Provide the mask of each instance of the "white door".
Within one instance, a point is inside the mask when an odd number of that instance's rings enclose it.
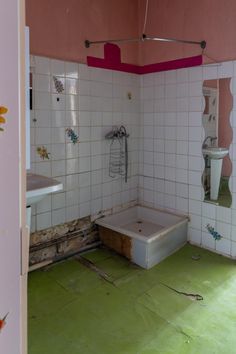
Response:
[[[25,101],[24,97],[25,93],[24,62],[24,0],[0,0],[1,19],[0,24],[0,105],[8,109],[7,114],[4,108],[0,109],[0,353],[9,354],[26,354],[26,327],[21,325],[26,323],[26,296],[21,296],[26,294],[27,278],[27,253],[25,253],[25,244],[22,244],[21,237],[27,242],[27,234],[25,226],[25,153],[24,149],[25,135],[25,118],[24,109]],[[22,303],[25,307],[22,312]]]

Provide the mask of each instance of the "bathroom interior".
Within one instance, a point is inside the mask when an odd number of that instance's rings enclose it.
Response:
[[[224,4],[219,0],[202,0],[197,2],[188,0],[56,0],[25,0],[26,28],[26,161],[27,173],[26,214],[30,235],[28,251],[28,354],[61,354],[146,354],[235,353],[236,229],[236,138],[236,47],[234,35],[236,28],[236,4],[231,0]],[[5,328],[2,332],[0,319],[0,341],[11,319],[11,313],[2,319]]]

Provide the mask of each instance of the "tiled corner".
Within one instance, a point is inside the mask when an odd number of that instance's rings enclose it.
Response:
[[[154,202],[155,206],[175,210],[179,212],[186,211],[192,219],[189,225],[189,241],[198,245],[226,255],[235,254],[236,230],[234,226],[236,222],[236,193],[234,189],[234,177],[236,173],[234,166],[230,183],[233,199],[232,208],[226,208],[203,202],[203,189],[201,183],[201,178],[203,169],[202,146],[204,135],[202,124],[203,99],[202,90],[202,84],[203,80],[228,77],[232,77],[231,84],[233,96],[235,92],[235,62],[224,63],[171,71],[164,73],[156,73],[143,76],[140,82],[141,90],[141,121],[140,131],[144,133],[140,137],[139,169],[140,173],[139,194],[139,200],[147,205]],[[223,238],[217,242],[208,232],[205,227],[208,223],[224,234]],[[232,141],[230,152],[231,161],[236,161],[236,150]],[[234,110],[231,114],[231,123],[234,128]],[[154,156],[154,172],[152,168],[152,160]],[[141,177],[145,178],[145,183],[141,183]]]
[[[139,81],[134,74],[114,73],[108,70],[89,68],[87,65],[34,56],[35,68],[33,75],[33,110],[31,116],[32,171],[64,181],[64,188],[62,193],[53,194],[37,205],[36,212],[32,217],[32,230],[39,230],[98,212],[103,209],[109,209],[137,199],[137,180],[132,179],[138,174],[137,165],[138,167],[139,111]],[[125,125],[130,135],[129,144],[130,161],[129,166],[129,184],[120,183],[118,188],[107,188],[114,180],[107,174],[107,158],[109,154],[109,145],[104,139],[105,133],[113,128],[114,123],[118,125]],[[35,152],[39,145],[44,145],[49,153],[49,160],[42,162]],[[66,134],[66,128],[71,128],[79,137],[79,142],[74,145]],[[105,184],[104,194],[99,193]],[[128,99],[127,92],[131,93],[131,100]],[[61,92],[58,92],[56,83],[58,83]],[[122,181],[120,176],[116,181]]]

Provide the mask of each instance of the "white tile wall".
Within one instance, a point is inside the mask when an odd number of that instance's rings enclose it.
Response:
[[[202,115],[204,104],[202,93],[203,80],[227,77],[232,77],[231,88],[234,99],[236,101],[236,62],[227,62],[217,66],[213,65],[145,75],[141,80],[141,128],[141,139],[139,157],[139,170],[140,174],[139,183],[139,201],[148,205],[160,207],[189,214],[191,218],[189,230],[189,238],[190,242],[226,255],[236,257],[236,230],[235,225],[236,210],[235,193],[233,193],[233,203],[231,208],[225,208],[209,204],[203,202],[203,190],[201,184],[201,178],[203,170],[203,162],[201,147],[204,136],[202,125]],[[205,228],[208,223],[214,227],[224,237],[219,241],[215,241]],[[236,143],[234,138],[230,151],[230,156],[234,167],[234,160],[236,160]],[[234,168],[230,182],[231,190],[234,191],[236,178],[236,168]],[[235,105],[231,115],[231,121],[233,128],[236,115]],[[154,164],[154,172],[151,170]]]
[[[189,240],[193,243],[220,253],[236,257],[236,168],[234,168],[230,182],[233,198],[232,208],[228,209],[203,202],[203,190],[201,184],[203,165],[201,146],[204,136],[202,125],[202,114],[204,103],[202,92],[203,80],[227,77],[232,77],[231,84],[232,93],[236,102],[236,62],[227,62],[217,66],[213,65],[145,75],[141,77],[134,75],[87,67],[87,65],[65,62],[35,56],[35,66],[33,75],[34,95],[34,110],[31,115],[32,170],[38,173],[57,178],[64,182],[64,190],[60,193],[48,197],[34,208],[32,219],[32,229],[41,229],[62,222],[97,213],[101,210],[119,207],[139,198],[139,202],[152,206],[164,208],[190,215]],[[103,137],[115,125],[125,125],[130,134],[129,143],[129,179],[127,185],[122,178],[111,179],[108,174],[109,144]],[[64,133],[66,127],[72,127],[79,135],[79,144],[74,147]],[[40,161],[35,149],[40,145],[45,145],[50,153],[50,161]],[[65,90],[59,96],[55,91],[52,75],[57,76],[65,85]],[[205,228],[209,222],[224,238],[216,242]],[[236,162],[236,144],[234,139],[230,151],[231,160]],[[231,114],[232,127],[236,128],[236,105]],[[132,93],[132,99],[128,100],[128,92]]]
[[[85,65],[35,56],[33,72],[33,111],[31,111],[31,126],[32,172],[53,177],[63,182],[64,186],[63,191],[46,198],[34,208],[32,218],[32,231],[39,230],[65,222],[97,213],[102,210],[120,206],[136,200],[138,195],[138,160],[140,115],[139,86],[139,77],[135,75],[114,72],[107,70],[89,68]],[[129,177],[127,185],[121,177],[113,179],[109,177],[107,165],[109,158],[109,143],[104,140],[104,135],[115,125],[124,125],[130,135],[128,145],[130,158],[129,163]],[[79,143],[74,146],[65,134],[65,128],[73,128],[79,136]],[[46,146],[50,155],[50,160],[41,160],[37,154],[37,147],[42,145]],[[64,91],[60,94],[56,93],[53,76],[57,77],[64,84]],[[132,99],[128,100],[128,92],[132,93]]]

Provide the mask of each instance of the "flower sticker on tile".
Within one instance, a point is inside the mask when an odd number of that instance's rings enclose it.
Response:
[[[78,141],[78,136],[72,128],[67,128],[66,131],[67,135],[71,140],[73,144],[76,144]]]
[[[213,237],[216,241],[219,241],[222,237],[214,228],[214,227],[209,224],[208,225],[207,223],[206,228],[208,231]]]
[[[4,116],[2,116],[8,112],[8,108],[7,108],[4,106],[0,106],[0,131],[4,131],[4,130],[1,126],[1,125],[6,123],[6,120]]]
[[[53,76],[54,83],[56,92],[60,94],[64,91],[64,87],[62,81],[60,80],[55,76]]]
[[[2,330],[4,328],[6,324],[6,320],[8,315],[8,313],[1,319],[0,320],[0,334]]]
[[[49,161],[49,157],[50,153],[48,152],[46,147],[44,146],[40,146],[42,147],[37,147],[37,153],[40,157],[40,158],[44,160],[44,159],[48,159]]]
[[[127,95],[128,100],[131,100],[132,98],[132,93],[133,92],[129,91],[128,90]]]

